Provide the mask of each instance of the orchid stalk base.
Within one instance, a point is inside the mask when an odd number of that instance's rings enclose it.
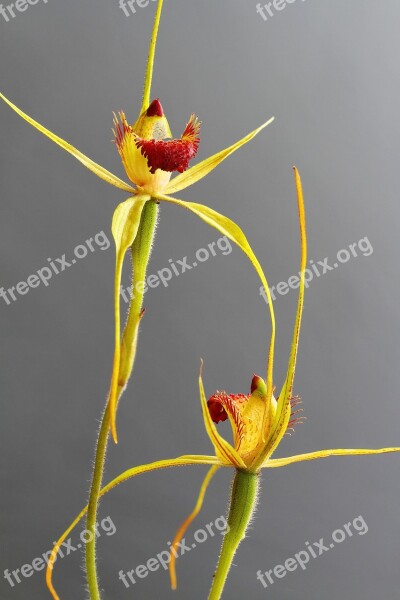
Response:
[[[225,535],[217,568],[208,600],[220,600],[235,555],[240,544],[245,537],[247,529],[250,523],[256,507],[258,494],[259,482],[259,474],[237,470],[233,481],[231,495],[229,512],[227,521],[228,527]]]

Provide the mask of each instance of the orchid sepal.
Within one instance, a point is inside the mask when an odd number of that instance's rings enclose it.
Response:
[[[39,131],[70,154],[72,155],[87,168],[99,177],[108,183],[116,187],[125,191],[134,193],[135,189],[130,185],[126,183],[118,177],[114,175],[106,169],[96,163],[69,143],[46,128],[25,113],[0,92],[0,98],[22,118]]]
[[[127,381],[122,381],[119,377],[121,362],[121,352],[130,351],[132,349],[121,346],[120,293],[122,274],[122,270],[126,252],[132,245],[136,237],[138,231],[143,210],[146,203],[150,200],[150,196],[136,196],[120,204],[117,208],[114,213],[112,225],[112,232],[116,248],[116,259],[114,289],[114,297],[115,345],[112,376],[108,404],[109,402],[110,413],[111,429],[114,440],[117,444],[116,417],[117,401]],[[132,342],[136,341],[134,334]]]
[[[292,397],[293,386],[297,357],[301,324],[304,304],[305,284],[305,270],[307,262],[307,234],[304,201],[303,187],[300,175],[296,167],[294,167],[295,186],[296,186],[299,221],[301,257],[300,264],[300,282],[296,315],[292,341],[286,378],[278,398],[273,422],[266,440],[264,449],[257,458],[253,464],[256,469],[260,467],[269,456],[271,456],[281,441],[287,430],[291,415],[290,401]],[[263,431],[266,431],[266,426],[267,413],[265,413],[263,427]]]
[[[371,455],[400,452],[400,447],[387,447],[389,448],[373,449],[334,449],[322,450],[288,457],[284,458],[272,459],[271,458],[267,459],[263,465],[263,468],[276,468],[283,467],[300,462],[326,458],[334,456],[348,456]]]
[[[256,129],[229,147],[228,147],[206,159],[195,165],[183,173],[178,175],[169,182],[164,191],[165,194],[173,194],[183,190],[204,178],[229,156],[253,139],[256,135],[273,122],[275,118],[272,117]]]

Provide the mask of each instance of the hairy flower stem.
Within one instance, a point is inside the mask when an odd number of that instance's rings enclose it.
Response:
[[[220,600],[233,560],[240,543],[245,537],[246,531],[256,507],[259,482],[259,474],[237,470],[233,481],[228,519],[228,528],[224,538],[220,556],[209,597],[209,600]]]
[[[95,461],[88,505],[87,520],[86,528],[90,533],[85,549],[86,555],[86,569],[89,591],[91,600],[101,600],[96,563],[96,534],[95,530],[101,489],[110,429],[110,411],[108,405],[104,412],[96,446]],[[132,291],[133,297],[128,319],[137,321],[137,327],[140,321],[143,303],[145,277],[156,228],[158,213],[158,204],[151,199],[144,207],[138,233],[132,248],[132,262],[133,268]],[[124,338],[122,343],[137,344],[137,334],[134,339],[128,340]],[[135,356],[135,352],[131,357],[133,363]],[[119,389],[120,394],[123,389]]]

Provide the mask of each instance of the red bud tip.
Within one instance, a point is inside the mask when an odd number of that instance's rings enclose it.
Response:
[[[160,117],[164,116],[164,111],[159,99],[154,99],[147,110],[147,115],[148,117],[152,117],[156,116]]]
[[[255,393],[253,392],[258,391],[264,395],[266,392],[266,388],[264,380],[259,376],[255,374],[253,377],[251,384],[251,393]]]

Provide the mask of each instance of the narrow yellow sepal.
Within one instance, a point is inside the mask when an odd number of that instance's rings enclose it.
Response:
[[[120,290],[123,264],[126,252],[132,246],[137,234],[144,205],[150,200],[150,196],[140,196],[131,198],[120,204],[114,212],[112,224],[112,233],[114,238],[116,249],[116,260],[114,290],[115,316],[115,345],[113,367],[109,398],[109,402],[111,425],[111,430],[115,443],[117,443],[116,418],[117,401],[122,392],[126,381],[120,382],[119,376],[121,361],[121,354],[127,351],[127,347],[121,345]],[[137,329],[138,325],[134,324],[136,331],[132,335],[134,339],[137,334]]]
[[[37,122],[26,114],[9,100],[0,92],[0,97],[20,116],[26,121],[66,151],[72,155],[86,167],[101,179],[114,186],[125,191],[131,192],[135,189],[116,176],[90,159],[70,144]]]
[[[169,564],[169,568],[171,587],[173,590],[177,590],[176,560],[176,551],[186,531],[190,525],[199,514],[203,505],[206,492],[213,477],[218,470],[220,466],[212,466],[209,470],[202,484],[196,504],[192,512],[181,525],[174,538],[171,547],[171,559]]]
[[[183,190],[205,177],[230,155],[254,138],[257,134],[274,121],[274,117],[231,146],[223,150],[204,160],[171,180],[165,189],[165,194],[172,194]]]
[[[296,167],[294,167],[295,182],[296,186],[299,217],[301,250],[300,273],[300,283],[297,309],[292,342],[287,373],[284,384],[278,398],[277,407],[271,432],[266,448],[270,456],[279,444],[286,431],[290,417],[290,400],[292,393],[296,364],[301,324],[304,302],[304,298],[305,284],[304,275],[307,259],[307,241],[306,224],[303,193],[300,175]],[[262,454],[260,458],[262,463],[266,457]]]
[[[324,450],[278,459],[269,459],[264,463],[263,468],[274,468],[283,467],[295,463],[312,460],[325,458],[333,456],[369,455],[374,455],[386,453],[400,452],[400,447],[389,447],[391,448],[373,449],[338,449]]]
[[[217,455],[226,466],[231,466],[239,468],[247,468],[244,462],[233,446],[220,436],[215,425],[212,420],[208,407],[203,384],[201,372],[200,371],[199,380],[199,387],[202,410],[205,427],[208,435],[215,449]]]

